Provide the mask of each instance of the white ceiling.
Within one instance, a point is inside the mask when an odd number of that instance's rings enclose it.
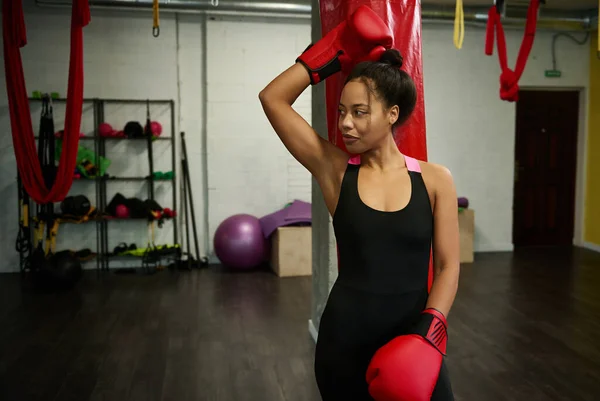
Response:
[[[598,8],[599,3],[598,0],[546,0],[546,4],[541,6],[544,7],[558,9],[591,9]],[[465,7],[472,6],[490,6],[494,4],[494,0],[463,0],[463,4]],[[422,4],[437,4],[449,6],[453,6],[456,4],[456,0],[422,0]],[[505,5],[529,5],[529,0],[505,0]]]

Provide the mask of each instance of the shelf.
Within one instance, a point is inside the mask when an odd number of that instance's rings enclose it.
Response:
[[[92,141],[97,139],[102,140],[112,140],[116,141],[118,140],[127,141],[132,141],[147,140],[147,137],[137,137],[133,138],[125,137],[114,137],[94,136],[84,136],[79,138],[79,140],[88,140]],[[173,138],[169,136],[160,136],[155,138],[151,141],[169,141]],[[39,136],[34,136],[34,139],[39,139]],[[60,137],[55,139],[61,139]]]
[[[125,221],[144,221],[149,223],[152,222],[158,222],[161,220],[157,219],[151,220],[148,218],[120,218],[114,217],[110,216],[112,217],[108,217],[101,219],[101,220],[109,222],[112,221],[124,222]],[[162,220],[163,222],[172,221],[175,219],[171,218],[163,218]]]
[[[100,222],[105,221],[107,222],[112,221],[117,221],[121,222],[128,221],[140,221],[153,222],[157,222],[160,220],[158,219],[151,220],[145,217],[143,218],[121,218],[110,216],[92,217],[87,220],[83,221],[77,221],[73,219],[65,219],[64,221],[60,215],[55,215],[56,218],[61,220],[60,224],[76,224],[78,225],[83,224]],[[162,220],[163,222],[175,220],[172,218],[163,218]]]
[[[124,181],[147,181],[152,180],[156,182],[157,181],[172,181],[176,179],[174,178],[176,177],[164,179],[166,178],[153,178],[153,179],[149,177],[103,177],[103,180],[108,182],[109,181],[123,182]]]
[[[108,239],[109,221],[119,222],[152,223],[158,223],[159,228],[168,221],[172,222],[173,243],[178,244],[178,218],[166,218],[156,219],[146,217],[140,218],[118,218],[99,211],[107,208],[108,201],[106,193],[115,187],[107,188],[110,181],[133,184],[134,182],[148,184],[142,186],[148,193],[144,197],[148,199],[154,199],[155,183],[162,182],[172,182],[166,185],[171,192],[173,209],[177,203],[175,182],[176,177],[164,178],[158,178],[152,173],[164,173],[155,171],[153,146],[155,142],[161,147],[170,146],[171,171],[176,172],[178,164],[175,145],[176,141],[175,122],[175,102],[170,99],[118,99],[86,98],[82,100],[86,105],[85,112],[93,111],[94,116],[93,123],[96,127],[105,122],[110,123],[105,111],[109,106],[111,111],[121,108],[125,105],[133,105],[134,114],[129,120],[137,120],[143,127],[146,123],[145,106],[149,104],[170,110],[170,124],[164,126],[170,127],[171,131],[165,131],[166,135],[157,137],[146,135],[133,138],[121,136],[100,136],[97,128],[84,133],[88,135],[78,137],[81,147],[89,148],[97,157],[111,157],[110,153],[117,153],[115,157],[131,157],[130,152],[114,151],[115,146],[106,145],[118,141],[134,141],[136,149],[140,146],[147,148],[147,161],[148,167],[146,176],[128,176],[94,176],[88,177],[81,175],[77,178],[73,177],[73,183],[80,182],[85,182],[86,188],[93,190],[86,185],[92,182],[96,184],[95,189],[96,197],[94,201],[97,215],[80,222],[74,218],[64,221],[60,224],[77,225],[91,223],[95,226],[97,239],[97,251],[96,264],[98,269],[106,271],[109,267],[109,258],[132,258],[142,260],[138,257],[112,255],[112,250],[108,248]],[[66,97],[50,100],[61,109],[67,101]],[[30,104],[41,104],[43,99],[30,97]],[[21,269],[25,268],[24,253],[20,251]],[[83,187],[74,187],[75,192],[81,191]],[[65,127],[56,127],[57,132]],[[39,141],[39,132],[34,139]],[[57,213],[55,219],[62,219]],[[94,106],[88,110],[89,103]],[[143,109],[143,114],[139,111]]]
[[[85,103],[100,101],[106,103],[111,103],[134,104],[141,104],[139,103],[148,104],[168,104],[173,103],[173,100],[139,99],[110,99],[88,98],[84,98],[83,101]],[[65,102],[68,100],[65,98],[60,98],[54,99],[53,97],[52,102]],[[42,99],[38,98],[29,97],[28,99],[31,101],[42,101]]]
[[[135,141],[143,140],[147,140],[147,138],[145,137],[135,137],[131,138],[127,137],[108,137],[100,136],[99,139],[104,140],[116,140],[114,141],[122,140],[126,141],[130,140]],[[160,136],[152,139],[152,141],[167,141],[172,139],[172,137],[168,136]]]
[[[131,181],[147,181],[151,178],[147,177],[102,177],[103,180],[107,182],[112,181],[118,182]]]
[[[132,259],[141,259],[145,257],[150,257],[158,259],[165,258],[172,256],[175,256],[180,253],[180,248],[170,248],[166,249],[160,249],[156,251],[150,251],[150,254],[134,255],[125,254],[123,255],[111,253],[107,254],[106,256],[111,259],[125,259],[123,260]]]

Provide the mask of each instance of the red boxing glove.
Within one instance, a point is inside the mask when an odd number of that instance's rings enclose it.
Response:
[[[366,378],[369,385],[369,392],[376,401],[429,401],[435,388],[441,367],[442,359],[446,354],[447,334],[447,322],[443,314],[435,309],[429,308],[424,310],[419,321],[409,334],[396,337],[378,350],[373,357],[367,370]]]
[[[356,63],[363,61],[378,61],[385,50],[391,48],[393,44],[392,32],[382,19],[371,9],[365,5],[361,5],[348,18],[313,45],[309,46],[296,61],[301,63],[308,71],[313,85],[340,71],[349,72]]]

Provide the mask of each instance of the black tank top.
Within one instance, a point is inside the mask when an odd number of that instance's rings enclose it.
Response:
[[[426,289],[428,285],[430,253],[433,233],[433,218],[430,200],[417,160],[405,156],[412,189],[410,200],[406,207],[398,211],[386,212],[373,209],[362,202],[358,190],[358,176],[360,165],[348,164],[342,183],[340,194],[333,219],[333,225],[338,247],[339,272],[336,284],[345,285],[375,293],[402,293]]]

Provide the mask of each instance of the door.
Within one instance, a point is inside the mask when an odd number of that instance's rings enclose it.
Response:
[[[579,91],[520,91],[517,104],[513,214],[513,242],[516,247],[539,246],[565,246],[572,245],[574,228],[574,211],[577,141],[579,110]]]

